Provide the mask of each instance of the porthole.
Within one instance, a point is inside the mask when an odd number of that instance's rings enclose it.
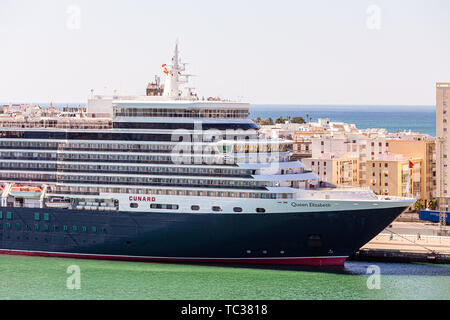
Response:
[[[243,211],[241,207],[235,207],[233,208],[234,212],[242,212]]]
[[[194,206],[191,206],[191,210],[196,211],[200,210],[200,206],[196,205],[192,205]]]
[[[256,211],[258,213],[264,213],[267,211],[263,208],[257,208]]]
[[[218,206],[213,206],[212,209],[213,211],[218,212],[222,211],[222,208]]]
[[[138,206],[138,203],[130,203],[130,208],[138,208],[139,204]]]

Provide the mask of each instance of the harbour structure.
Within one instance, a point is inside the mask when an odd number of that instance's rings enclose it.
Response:
[[[0,179],[1,185],[0,230],[0,253],[70,257],[157,261],[321,265],[342,265],[346,259],[385,228],[415,200],[407,197],[377,196],[370,189],[324,185],[316,174],[306,169],[302,163],[291,159],[293,141],[279,138],[266,138],[260,135],[259,126],[249,119],[249,104],[211,97],[201,100],[191,87],[186,94],[181,88],[189,79],[176,47],[171,62],[162,66],[166,77],[164,86],[157,80],[147,87],[147,96],[96,96],[92,93],[86,108],[69,109],[45,117],[4,110],[6,117],[0,118]]]

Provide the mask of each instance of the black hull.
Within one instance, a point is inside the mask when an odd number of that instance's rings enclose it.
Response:
[[[220,262],[315,264],[342,264],[345,260],[378,234],[406,209],[406,207],[383,209],[308,213],[264,214],[207,214],[107,212],[55,209],[3,208],[0,231],[0,253],[64,256],[137,260]]]

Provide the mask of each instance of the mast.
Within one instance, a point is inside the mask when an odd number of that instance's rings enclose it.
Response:
[[[178,98],[181,94],[179,86],[182,82],[180,81],[180,77],[181,73],[185,69],[180,67],[179,54],[178,45],[178,41],[175,46],[174,53],[172,59],[171,64],[163,65],[166,69],[165,68],[166,77],[164,89],[163,96],[173,98]]]

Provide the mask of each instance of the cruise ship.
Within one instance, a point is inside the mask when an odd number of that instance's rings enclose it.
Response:
[[[147,86],[146,96],[97,96],[92,93],[85,107],[57,109],[5,105],[0,116],[0,253],[5,254],[168,262],[313,265],[343,265],[346,259],[378,234],[413,203],[414,199],[376,195],[369,189],[328,185],[320,181],[316,174],[307,170],[301,162],[291,160],[293,141],[273,137],[269,139],[260,134],[258,125],[249,118],[249,104],[238,101],[199,97],[192,88],[186,88],[190,75],[185,73],[186,65],[181,62],[177,44],[171,61],[161,67],[165,78],[163,85],[160,76]]]

